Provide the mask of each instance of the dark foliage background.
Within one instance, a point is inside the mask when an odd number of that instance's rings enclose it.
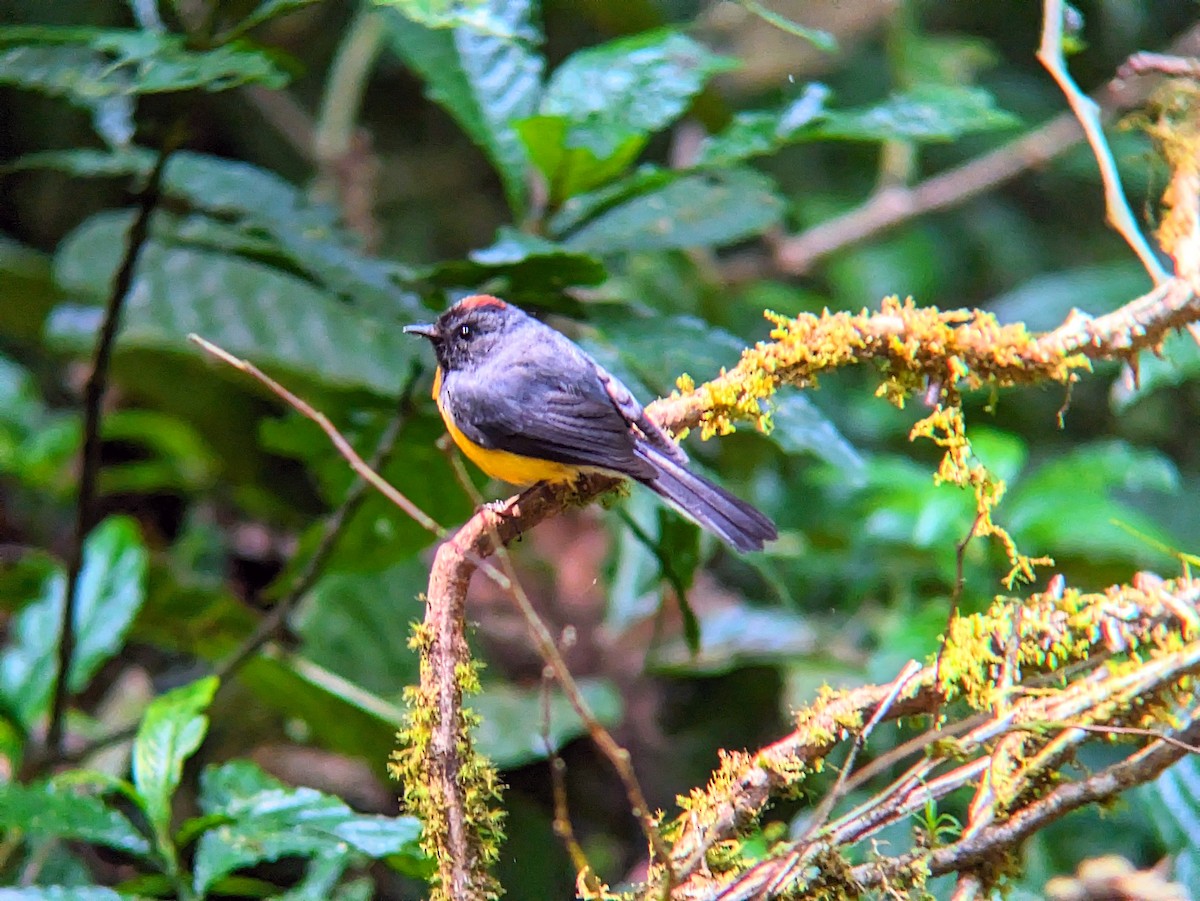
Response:
[[[1036,329],[1053,328],[1075,307],[1103,314],[1149,288],[1145,271],[1105,220],[1094,159],[1083,144],[994,191],[835,252],[798,277],[778,270],[771,242],[856,207],[881,185],[917,181],[998,146],[1064,110],[1063,97],[1034,59],[1040,18],[1036,3],[855,0],[770,4],[782,15],[830,29],[840,49],[829,53],[734,4],[638,0],[493,4],[481,32],[503,48],[472,58],[432,4],[5,1],[0,12],[0,607],[0,777],[1,885],[118,886],[129,893],[258,896],[419,898],[427,891],[413,823],[399,814],[384,768],[417,662],[406,640],[420,609],[432,537],[370,494],[331,542],[322,535],[353,480],[324,437],[235,372],[209,365],[184,337],[194,331],[256,362],[325,411],[367,455],[400,408],[403,422],[384,474],[440,523],[461,523],[472,507],[439,449],[427,348],[399,332],[466,292],[492,290],[550,317],[647,399],[670,391],[681,373],[708,380],[768,330],[760,313],[860,309],[894,293],[944,308],[977,305]],[[663,808],[707,778],[720,748],[756,748],[786,730],[788,711],[822,685],[888,680],[907,659],[931,654],[945,628],[958,545],[975,515],[971,497],[933,482],[937,448],[907,438],[921,404],[898,410],[874,396],[874,373],[847,371],[779,400],[774,432],[687,443],[699,465],[777,519],[783,537],[765,553],[738,559],[641,492],[546,523],[515,548],[523,583],[550,624],[576,631],[566,656],[600,715],[630,752],[652,803]],[[1051,555],[1070,584],[1095,590],[1145,569],[1173,575],[1200,528],[1200,351],[1187,335],[1171,340],[1133,388],[1114,364],[1101,366],[1066,398],[1055,389],[970,398],[967,415],[976,452],[1010,487],[996,515],[1026,553]],[[116,345],[101,431],[103,467],[84,562],[68,753],[140,723],[134,795],[81,827],[40,827],[19,812],[54,803],[16,786],[54,771],[42,753],[54,674],[55,631],[79,488],[80,398],[97,329],[133,216],[133,195],[180,120],[187,136],[170,164]],[[472,594],[473,639],[486,667],[479,745],[505,771],[508,820],[498,875],[512,898],[565,898],[575,872],[552,832],[540,661],[509,601],[481,580]],[[1047,878],[1110,851],[1143,865],[1180,853],[1177,872],[1198,874],[1196,769],[1187,763],[1111,811],[1081,813],[1028,842],[1017,897],[1039,897]],[[573,825],[595,868],[612,884],[631,876],[645,849],[619,784],[558,698],[548,732],[562,746]],[[1133,50],[1161,48],[1196,20],[1187,0],[1109,0],[1078,5],[1084,24],[1072,70],[1084,88],[1101,84]],[[233,653],[291,587],[318,546],[329,552],[279,636],[223,681],[196,736],[213,684],[195,681]],[[1166,172],[1136,127],[1108,132],[1134,210],[1152,225]],[[965,554],[964,610],[983,609],[1008,567],[998,547],[975,541]],[[131,777],[127,739],[80,760],[91,786]],[[200,817],[237,808],[233,823],[269,850],[239,859]],[[248,15],[279,10],[250,29],[228,71],[215,73],[217,40]],[[101,28],[154,32],[155,16],[184,43],[106,44]],[[353,849],[299,842],[308,816]],[[677,585],[700,623],[699,647],[689,649]],[[659,55],[661,69],[639,68],[627,37]],[[782,829],[809,808],[803,800],[770,812]],[[293,819],[269,820],[265,802],[283,797]],[[85,30],[51,39],[46,24]]]

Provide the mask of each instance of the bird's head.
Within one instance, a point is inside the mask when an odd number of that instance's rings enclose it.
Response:
[[[518,308],[490,295],[474,295],[463,299],[443,313],[434,323],[410,325],[403,328],[406,333],[419,335],[431,341],[442,370],[451,371],[469,368],[484,360],[496,350],[504,338],[528,322],[528,315]]]

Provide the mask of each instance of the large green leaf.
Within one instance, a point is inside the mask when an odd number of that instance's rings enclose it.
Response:
[[[0,702],[27,734],[47,710],[53,689],[57,663],[57,650],[64,590],[66,581],[61,572],[55,572],[44,580],[38,597],[26,605],[10,623],[8,641],[0,653]]]
[[[77,642],[69,676],[69,687],[74,693],[85,687],[101,664],[119,650],[144,598],[144,580],[147,556],[134,521],[115,516],[98,525],[85,541],[73,626]],[[0,697],[27,730],[45,711],[52,691],[57,664],[58,639],[66,581],[61,571],[46,578],[39,598],[27,605],[14,620],[11,642],[0,655]]]
[[[204,833],[198,845],[194,869],[195,890],[203,895],[216,880],[234,871],[264,861],[274,861],[284,857],[344,858],[348,850],[372,859],[395,854],[418,855],[419,823],[414,817],[393,818],[356,814],[341,800],[310,788],[290,788],[261,772],[253,763],[237,761],[206,771],[201,780],[200,807],[207,813],[225,817],[228,821]]]
[[[177,416],[152,410],[136,409],[123,409],[107,414],[102,425],[103,439],[136,450],[136,459],[106,466],[101,474],[100,485],[103,494],[132,493],[144,494],[163,492],[193,493],[212,484],[218,468],[217,460],[194,428]]]
[[[736,61],[715,54],[687,36],[671,30],[658,30],[620,39],[576,52],[554,71],[538,108],[541,115],[562,117],[571,123],[565,142],[567,147],[585,147],[601,160],[612,157],[631,136],[652,134],[676,120],[712,75],[737,67]]]
[[[1142,809],[1148,812],[1167,850],[1173,857],[1174,877],[1181,885],[1194,886],[1200,885],[1200,844],[1195,840],[1200,831],[1200,767],[1195,756],[1187,756],[1163,773],[1152,783],[1137,790],[1142,796]]]
[[[400,321],[367,316],[301,278],[269,266],[225,254],[168,245],[156,238],[144,248],[128,299],[120,339],[123,347],[143,347],[178,353],[198,353],[187,341],[188,333],[197,333],[235,354],[247,356],[266,367],[281,366],[336,386],[365,388],[394,395],[420,345],[402,333]],[[63,241],[55,261],[59,283],[74,293],[99,300],[107,292],[119,261],[132,216],[112,211],[92,217]],[[56,309],[47,328],[50,338],[75,347],[90,346],[99,323],[99,307],[71,306]]]
[[[0,889],[0,898],[4,901],[137,901],[139,896],[119,893],[113,889],[95,886],[34,886],[30,887]]]
[[[137,855],[147,855],[150,851],[150,843],[123,814],[105,805],[99,798],[50,782],[41,782],[29,785],[11,783],[0,786],[0,819],[5,829],[17,831],[33,836],[86,842]]]
[[[1179,545],[1165,529],[1123,497],[1128,493],[1152,492],[1158,499],[1180,492],[1180,477],[1172,461],[1156,451],[1138,448],[1113,440],[1079,447],[1050,461],[1029,476],[1019,479],[1007,495],[1001,508],[1002,521],[1022,546],[1055,556],[1076,556],[1095,561],[1126,561],[1136,565],[1151,566],[1168,565],[1175,560],[1163,548]]]
[[[439,522],[448,526],[470,515],[474,505],[467,493],[458,487],[448,458],[435,444],[444,433],[444,425],[431,409],[428,413],[409,416],[403,431],[403,436],[381,474],[407,498]],[[366,573],[386,570],[433,542],[436,538],[380,494],[372,489],[358,510],[342,530],[328,564],[332,570]],[[316,479],[324,497],[331,507],[340,504],[356,477],[325,436],[314,425],[294,415],[284,419],[265,421],[261,427],[262,443],[272,451],[299,459]],[[366,455],[377,444],[386,416],[376,416],[373,421],[361,413],[356,422],[345,426],[347,438]],[[304,547],[309,547],[318,527],[305,537]]]
[[[564,239],[568,249],[601,255],[630,250],[656,250],[725,245],[760,233],[781,221],[784,201],[776,194],[770,179],[750,169],[733,169],[682,175],[660,187],[638,195],[600,213]]]
[[[577,194],[597,188],[620,175],[639,155],[650,135],[677,119],[712,75],[736,66],[735,61],[716,55],[683,34],[660,29],[573,53],[554,73],[540,102],[538,114],[514,124],[533,162],[545,179],[553,207]]]
[[[788,144],[817,134],[815,125],[825,114],[825,102],[830,93],[828,88],[818,83],[811,83],[801,95],[778,111],[745,111],[736,113],[731,123],[722,131],[705,139],[698,149],[696,165],[729,165],[752,157],[771,154]]]
[[[45,316],[57,298],[57,292],[53,284],[51,260],[48,255],[0,234],[0,296],[6,299],[0,306],[0,332],[11,340],[35,342],[40,337]]]
[[[171,218],[158,214],[156,233],[175,243],[233,252],[258,259],[273,257],[362,310],[380,316],[415,316],[420,310],[418,298],[398,286],[413,279],[413,274],[399,264],[362,255],[356,238],[338,224],[334,208],[310,202],[301,191],[272,172],[247,163],[183,151],[172,157],[164,173],[162,193],[184,201],[191,207],[220,218],[216,221],[202,217]],[[146,176],[154,164],[154,154],[144,148],[132,147],[106,152],[84,149],[39,152],[24,156],[7,167],[10,171],[50,169],[84,177]],[[171,229],[161,228],[163,221],[171,221]]]
[[[168,692],[151,702],[140,724],[133,748],[133,779],[148,820],[158,836],[166,836],[170,825],[172,797],[181,780],[183,763],[198,749],[207,731],[208,719],[204,712],[212,700],[218,685],[216,677],[206,677]]]
[[[305,723],[312,741],[336,752],[376,760],[384,760],[394,747],[396,731],[404,725],[404,709],[399,704],[368,691],[354,683],[298,655],[287,655],[267,650],[248,662],[239,673],[239,681],[251,689],[263,703],[282,713]]]
[[[504,226],[498,231],[495,242],[491,246],[470,252],[466,261],[455,260],[438,265],[427,275],[430,281],[439,285],[475,287],[497,277],[506,281],[505,297],[518,302],[523,295],[542,293],[549,294],[558,293],[571,286],[600,284],[607,276],[606,268],[593,256],[571,251],[552,241]]]
[[[514,126],[525,145],[533,164],[545,178],[551,206],[557,206],[571,197],[604,185],[624,172],[635,160],[645,145],[647,136],[639,132],[631,132],[622,138],[614,129],[612,139],[617,146],[606,148],[608,155],[602,156],[589,146],[573,146],[569,144],[572,125],[566,116],[537,115],[515,122]]]
[[[872,141],[904,140],[919,141],[950,141],[969,133],[1015,127],[1021,122],[1016,116],[995,106],[993,96],[983,89],[959,86],[923,85],[866,108],[847,110],[830,110],[816,129],[817,137]]]
[[[374,0],[376,5],[394,9],[412,21],[430,29],[447,29],[469,28],[477,32],[499,38],[518,39],[535,42],[539,39],[538,31],[528,20],[513,16],[505,6],[488,0]]]
[[[269,53],[248,43],[237,41],[205,51],[188,49],[184,35],[135,30],[41,26],[14,26],[0,29],[0,82],[67,98],[88,107],[106,97],[200,89],[217,92],[253,83],[279,89],[287,84],[290,76]]]
[[[480,723],[475,732],[476,748],[503,769],[520,766],[546,757],[548,753],[545,743],[546,733],[543,721],[544,697],[541,687],[525,688],[496,683],[486,685],[479,695],[471,699],[470,705],[480,717]],[[605,679],[578,679],[580,692],[597,720],[604,726],[613,726],[620,720],[622,709],[620,694],[612,683]],[[576,737],[586,734],[586,730],[567,698],[556,688],[550,698],[549,738],[555,751]]]
[[[409,560],[377,573],[361,572],[331,573],[319,581],[299,612],[296,628],[304,640],[303,651],[312,661],[370,690],[383,694],[398,695],[404,687],[417,681],[418,663],[415,652],[407,647],[410,623],[422,618],[424,603],[417,597],[427,583],[428,573],[423,561]]]
[[[810,453],[841,470],[843,475],[855,479],[861,478],[865,462],[863,456],[813,400],[806,395],[793,390],[785,390],[773,399],[771,410],[771,438],[788,454]]]
[[[534,113],[540,92],[544,60],[533,46],[541,38],[533,23],[535,0],[488,0],[472,21],[456,22],[457,27],[432,29],[405,16],[405,8],[414,4],[399,4],[379,12],[386,17],[387,34],[395,51],[421,78],[430,97],[448,110],[471,139],[484,150],[500,175],[511,208],[519,219],[526,206],[526,152],[511,123]]]
[[[110,517],[94,529],[86,540],[75,611],[76,648],[70,671],[69,687],[74,693],[83,690],[99,667],[123,646],[126,633],[141,607],[145,596],[144,587],[148,556],[135,521],[125,517]]]
[[[547,230],[551,236],[560,238],[568,234],[588,220],[635,198],[664,188],[680,177],[680,172],[645,163],[626,177],[593,190],[566,199],[548,223]]]

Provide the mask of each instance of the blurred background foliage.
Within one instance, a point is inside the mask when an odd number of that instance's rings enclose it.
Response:
[[[440,523],[461,523],[472,507],[439,449],[427,347],[400,332],[463,294],[487,289],[531,308],[574,336],[646,400],[670,391],[681,373],[705,381],[768,331],[760,313],[859,309],[893,293],[938,307],[977,306],[1045,330],[1076,308],[1103,314],[1150,287],[1137,261],[1105,223],[1101,188],[1086,146],[948,211],[923,217],[823,259],[801,278],[781,275],[763,238],[797,232],[861,204],[879,186],[916,181],[1009,141],[1064,109],[1063,97],[1034,60],[1040,13],[1037,3],[850,0],[766,4],[653,0],[361,4],[296,0],[3,0],[0,39],[0,418],[0,782],[0,885],[109,886],[144,895],[419,898],[429,872],[383,768],[416,670],[408,623],[420,617],[432,537],[373,494],[354,507],[332,544],[323,535],[354,479],[322,434],[234,372],[208,365],[184,338],[192,331],[256,362],[325,411],[366,455],[400,416],[384,475]],[[907,440],[921,401],[899,410],[874,396],[874,373],[846,370],[779,399],[773,432],[687,444],[698,465],[776,518],[782,539],[762,554],[737,558],[641,492],[546,523],[515,548],[524,584],[554,629],[575,629],[567,657],[599,715],[629,750],[654,806],[706,780],[719,748],[754,748],[787,731],[787,712],[822,685],[890,679],[907,659],[931,654],[945,628],[959,545],[975,517],[971,497],[933,482],[937,449]],[[1171,575],[1200,532],[1200,352],[1186,335],[1144,364],[1137,388],[1107,364],[1076,386],[967,399],[974,452],[1009,485],[997,517],[1027,554],[1050,554],[1071,585],[1096,590],[1145,569]],[[563,752],[574,828],[598,872],[613,884],[632,876],[644,850],[619,785],[558,698],[545,725],[540,661],[508,600],[481,581],[472,593],[473,638],[486,667],[479,744],[505,771],[509,817],[499,876],[513,898],[566,897],[575,877],[554,835],[545,736]],[[83,553],[68,749],[139,727],[49,784],[37,744],[45,735],[78,476],[80,394],[103,309],[125,250],[136,190],[180,121],[186,148],[172,157],[119,331],[102,429],[101,507]],[[1181,851],[1177,871],[1198,877],[1199,771],[1185,762],[1155,787],[1108,812],[1085,811],[1027,843],[1024,894],[1087,858],[1115,850],[1141,865]],[[1163,48],[1197,18],[1191,0],[1099,0],[1083,4],[1073,72],[1086,88],[1104,82],[1131,51]],[[1135,127],[1108,132],[1133,205],[1152,225],[1166,172]],[[285,631],[220,685],[197,679],[241,646],[279,599],[299,600]],[[982,609],[1008,567],[998,547],[975,541],[965,551],[963,609]],[[70,778],[110,804],[59,803]],[[298,598],[287,596],[319,547],[328,555]],[[805,802],[770,812],[774,824],[803,823]],[[242,853],[228,830],[260,842]]]

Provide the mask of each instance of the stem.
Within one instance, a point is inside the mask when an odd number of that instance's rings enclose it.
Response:
[[[107,389],[110,362],[123,306],[131,288],[137,263],[148,239],[150,219],[159,199],[162,179],[167,161],[181,142],[183,129],[179,125],[164,143],[145,186],[139,194],[137,213],[130,229],[125,253],[114,279],[92,359],[91,371],[84,389],[83,447],[81,452],[79,493],[77,499],[74,535],[69,553],[67,587],[61,618],[57,670],[46,743],[51,756],[62,751],[65,713],[70,700],[70,669],[76,646],[74,622],[78,599],[84,542],[95,518],[102,445],[101,430],[102,408]]]

